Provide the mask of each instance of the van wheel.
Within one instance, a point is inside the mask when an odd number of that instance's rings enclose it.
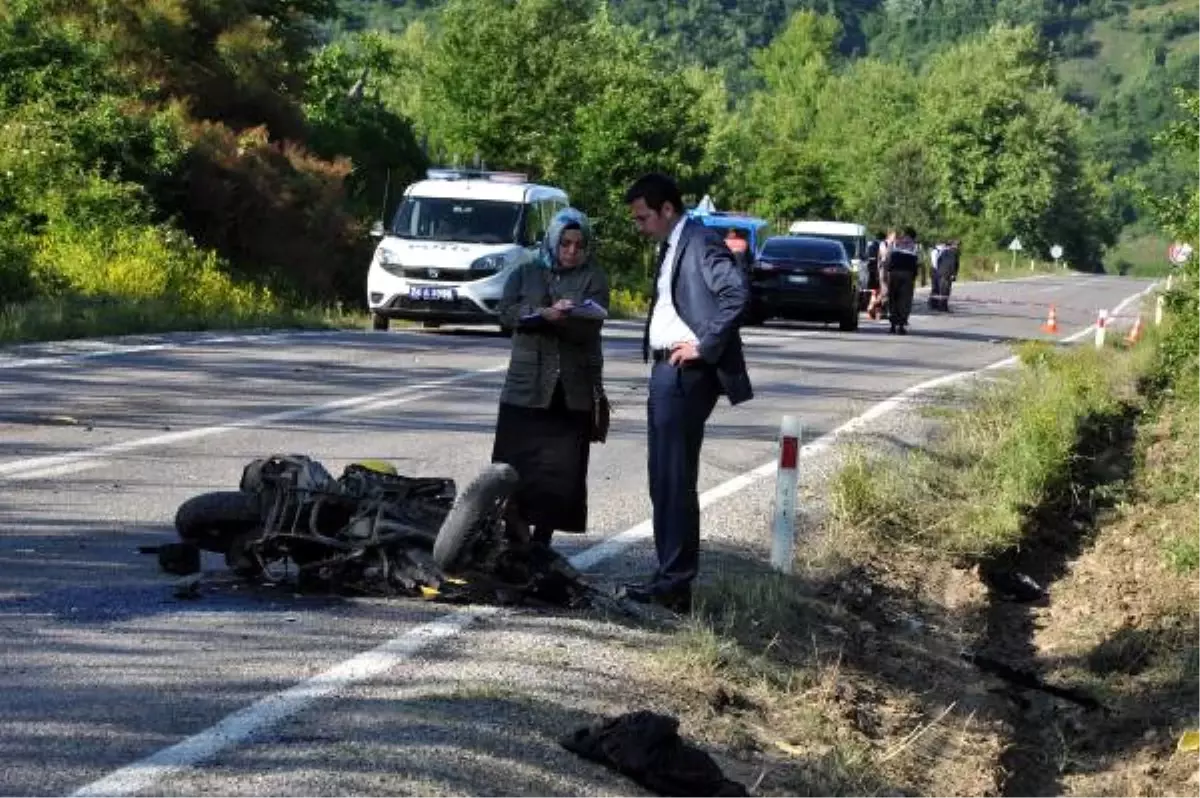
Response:
[[[372,329],[376,331],[386,331],[389,327],[389,318],[376,312],[372,317]]]

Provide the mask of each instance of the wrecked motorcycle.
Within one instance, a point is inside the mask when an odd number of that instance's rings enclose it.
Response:
[[[459,494],[453,479],[406,477],[381,460],[350,463],[336,479],[316,460],[306,456],[274,454],[246,464],[237,491],[210,492],[190,498],[177,509],[175,525],[181,544],[158,551],[161,566],[178,574],[198,571],[199,549],[223,554],[230,570],[246,580],[278,583],[292,579],[301,591],[321,590],[383,596],[408,595],[447,600],[549,603],[559,606],[582,606],[593,593],[570,564],[553,550],[530,539],[528,531],[508,506],[519,480],[515,469],[503,463],[490,464]],[[180,565],[180,550],[195,552],[194,563]]]

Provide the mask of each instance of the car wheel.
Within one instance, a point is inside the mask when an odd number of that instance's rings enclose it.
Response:
[[[372,329],[376,331],[386,331],[389,327],[389,320],[386,316],[376,313],[372,316]]]
[[[859,313],[856,305],[839,321],[839,329],[844,332],[852,332],[857,331],[859,324]]]

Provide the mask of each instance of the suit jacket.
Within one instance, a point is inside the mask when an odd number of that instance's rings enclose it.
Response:
[[[749,288],[745,272],[738,267],[731,252],[717,232],[694,220],[686,219],[676,249],[671,288],[673,302],[677,313],[699,339],[699,353],[702,361],[715,369],[723,392],[734,406],[753,398],[753,392],[745,362],[739,327],[749,300]],[[650,356],[649,337],[650,324],[658,297],[657,274],[643,338],[643,357],[648,361]]]

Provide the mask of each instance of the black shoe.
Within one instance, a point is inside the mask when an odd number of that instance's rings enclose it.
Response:
[[[889,330],[889,334],[896,334],[897,330],[897,326],[895,324],[891,324]]]
[[[906,335],[907,333],[906,325],[900,325],[898,328],[898,334],[902,335]]]
[[[668,589],[664,589],[652,584],[628,584],[624,586],[623,596],[633,601],[644,604],[656,604],[679,614],[689,614],[691,610],[691,590],[688,586]]]

